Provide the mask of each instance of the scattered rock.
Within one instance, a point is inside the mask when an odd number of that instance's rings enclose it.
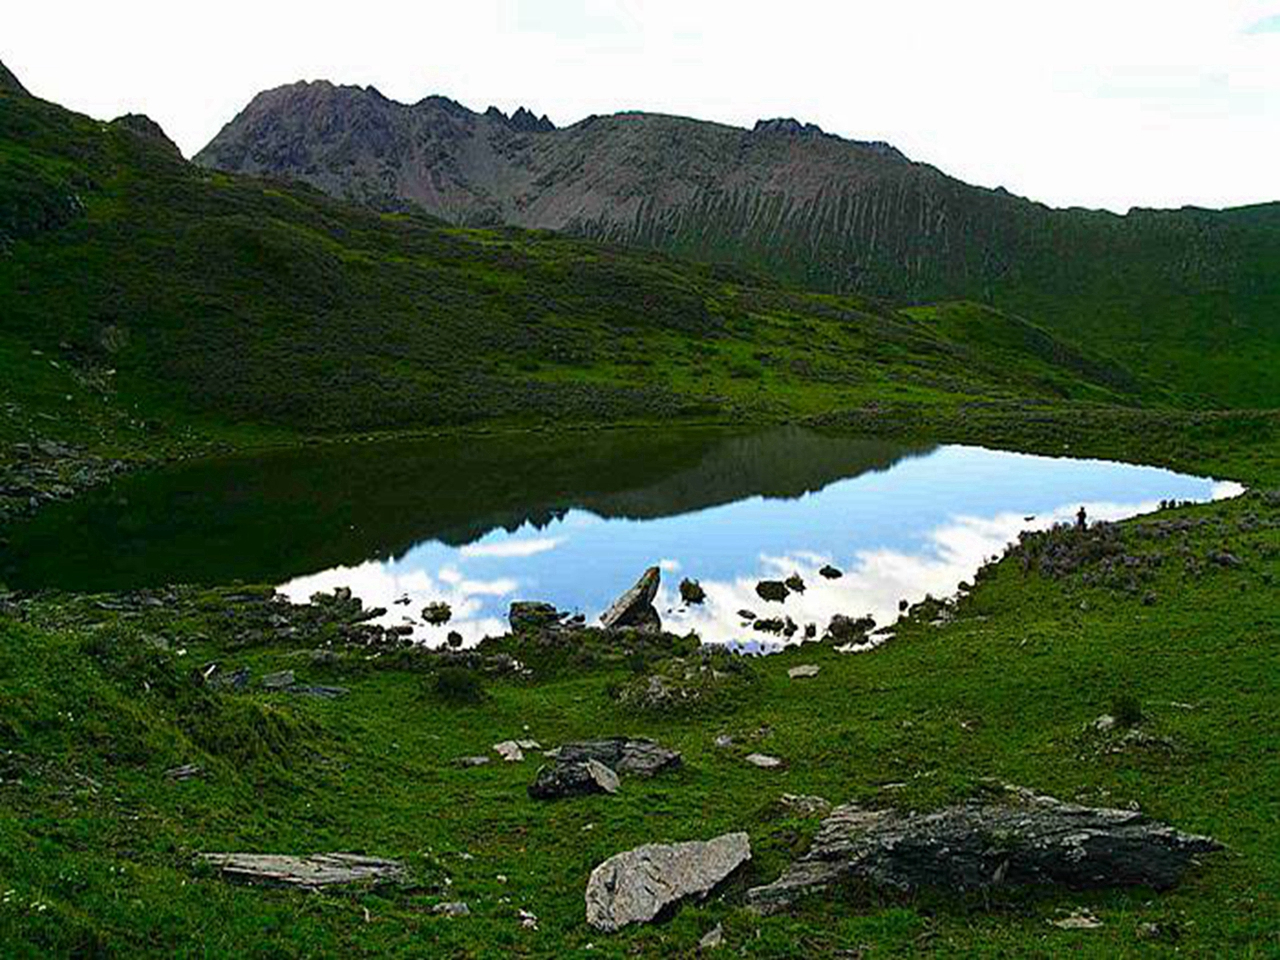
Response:
[[[760,598],[768,602],[784,602],[790,591],[785,582],[774,580],[762,580],[757,583],[755,590]]]
[[[200,855],[203,861],[219,868],[224,878],[256,884],[288,886],[307,889],[364,881],[381,882],[402,882],[408,878],[404,865],[397,861],[343,853],[300,856],[242,853],[210,853]]]
[[[655,566],[647,569],[637,582],[628,590],[601,616],[600,621],[605,629],[631,628],[647,631],[658,632],[661,628],[660,618],[652,603],[660,586],[661,571]]]
[[[506,762],[522,762],[524,758],[523,752],[517,741],[507,740],[494,745],[492,749]]]
[[[529,796],[535,799],[555,799],[599,793],[617,794],[620,785],[617,773],[602,763],[593,759],[566,762],[562,758],[539,768],[535,780],[527,789]]]
[[[661,911],[687,898],[706,896],[752,857],[747,833],[730,833],[705,842],[695,841],[671,844],[648,844],[609,858],[592,871],[585,894],[587,922],[597,929],[612,933],[629,924],[653,920]]]
[[[661,746],[654,741],[646,739],[614,738],[565,744],[559,748],[558,760],[565,762],[595,760],[620,774],[631,774],[648,777],[680,767],[682,763],[681,753]]]
[[[1024,791],[1011,803],[970,802],[927,814],[866,809],[853,805],[839,807],[824,820],[811,848],[774,883],[748,891],[748,902],[758,911],[768,913],[784,908],[801,896],[851,879],[898,892],[934,887],[967,892],[991,887],[1056,884],[1078,889],[1133,885],[1166,888],[1173,885],[1198,855],[1221,848],[1209,837],[1182,834],[1135,811],[1077,806]]]
[[[197,764],[186,764],[166,770],[164,774],[165,778],[174,782],[182,782],[201,777],[205,774],[203,768]]]
[[[783,766],[783,761],[779,758],[774,756],[758,753],[752,753],[743,758],[749,763],[761,769],[776,769]]]
[[[722,924],[718,923],[699,940],[699,948],[703,950],[709,950],[716,949],[723,946],[725,938]]]
[[[842,571],[835,567],[829,564],[824,566],[819,570],[819,574],[826,579],[840,579],[843,575]]]
[[[706,598],[706,593],[698,581],[685,578],[682,580],[679,586],[679,590],[681,598],[684,603],[693,605],[702,604]]]
[[[1107,732],[1111,730],[1115,727],[1117,722],[1115,717],[1109,714],[1105,714],[1100,716],[1089,725],[1094,730],[1100,732]]]
[[[788,670],[788,676],[792,679],[812,678],[817,676],[820,671],[820,666],[811,664],[805,664],[793,667]]]
[[[509,607],[509,622],[513,632],[536,632],[560,627],[568,614],[560,612],[551,604],[539,601],[515,601]]]
[[[1053,926],[1066,930],[1089,930],[1101,928],[1103,924],[1099,919],[1087,910],[1078,910],[1061,919],[1049,921]]]
[[[714,746],[721,749],[727,748],[733,745],[734,741],[733,737],[729,735],[718,735],[714,741]]]
[[[318,685],[293,684],[283,689],[288,693],[303,696],[309,696],[321,699],[336,699],[347,695],[350,691],[345,687]]]
[[[445,902],[437,904],[431,909],[433,913],[451,917],[465,917],[470,915],[470,910],[468,904],[464,902],[459,901],[457,902]]]
[[[825,815],[832,809],[832,803],[821,796],[783,794],[779,801],[779,806],[783,811],[792,816],[805,818]]]
[[[465,756],[457,758],[454,762],[458,766],[466,768],[475,767],[486,765],[491,761],[488,756],[478,756]]]
[[[285,670],[265,675],[260,682],[262,688],[266,690],[277,691],[283,690],[294,685],[295,681],[295,676],[293,670]]]
[[[421,617],[424,622],[430,625],[442,625],[448,622],[452,616],[452,611],[449,603],[438,601],[427,604],[421,611]]]
[[[826,635],[830,640],[841,643],[856,642],[862,640],[876,625],[873,617],[865,616],[857,619],[840,614],[836,614],[832,618],[827,628]]]

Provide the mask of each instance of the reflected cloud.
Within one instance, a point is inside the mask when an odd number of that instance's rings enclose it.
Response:
[[[442,644],[451,631],[463,636],[463,646],[473,646],[486,636],[497,636],[507,631],[506,619],[491,611],[486,614],[486,599],[507,597],[520,586],[517,580],[507,578],[489,581],[466,579],[454,568],[444,567],[434,578],[422,569],[400,570],[382,561],[370,561],[355,567],[342,567],[294,579],[278,589],[294,603],[304,603],[316,592],[331,592],[339,587],[348,587],[368,608],[383,607],[388,613],[372,622],[385,626],[409,625],[415,627],[412,636],[415,641],[431,645]],[[419,619],[422,608],[431,602],[444,602],[450,606],[453,615],[447,624],[436,626],[425,624]]]
[[[761,554],[755,572],[727,581],[702,581],[707,600],[700,606],[682,606],[675,591],[665,584],[657,597],[666,628],[676,633],[697,632],[705,641],[741,644],[754,640],[781,640],[778,635],[757,630],[739,612],[746,609],[760,618],[790,618],[800,628],[790,642],[800,642],[809,624],[820,638],[835,614],[853,617],[872,616],[880,627],[893,624],[899,616],[899,602],[916,603],[930,594],[939,598],[953,595],[989,557],[997,557],[1026,530],[1045,530],[1057,523],[1072,522],[1081,504],[1072,504],[1030,519],[1010,511],[987,517],[959,515],[923,535],[919,551],[883,548],[857,551],[842,577],[828,580],[818,572],[826,563],[840,567],[839,558],[801,549],[780,556]],[[1083,503],[1090,521],[1118,520],[1157,510],[1158,500],[1130,504],[1098,501]],[[805,582],[806,590],[792,593],[782,602],[765,602],[754,590],[760,579],[783,579],[797,573]],[[875,643],[849,647],[849,653],[873,648]]]
[[[515,539],[486,543],[472,543],[460,548],[459,553],[462,557],[473,558],[525,558],[553,550],[564,542],[565,538],[540,538],[536,539]]]

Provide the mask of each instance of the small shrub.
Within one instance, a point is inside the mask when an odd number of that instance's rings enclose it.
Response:
[[[430,689],[433,695],[446,702],[454,704],[476,704],[482,702],[485,698],[482,682],[478,674],[471,670],[461,667],[445,667],[436,672],[430,679]]]
[[[1138,726],[1143,721],[1143,714],[1139,700],[1131,694],[1120,694],[1113,700],[1111,712],[1119,726],[1130,728]]]

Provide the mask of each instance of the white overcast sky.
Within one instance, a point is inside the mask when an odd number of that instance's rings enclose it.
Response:
[[[774,0],[459,0],[452,2],[221,0],[201,2],[6,0],[0,19],[0,57],[33,93],[102,119],[138,110],[158,121],[190,156],[257,92],[302,78],[375,86],[394,99],[410,102],[438,92],[476,109],[525,105],[563,125],[593,114],[641,108],[748,126],[760,117],[795,116],[849,138],[889,140],[909,154],[970,182],[998,186],[1059,206],[1221,206],[1280,199],[1280,0]]]

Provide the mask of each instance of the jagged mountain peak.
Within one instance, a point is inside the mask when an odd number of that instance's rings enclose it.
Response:
[[[778,133],[790,135],[812,135],[821,136],[826,134],[818,125],[811,123],[802,123],[794,118],[774,118],[772,119],[761,119],[756,122],[752,132],[757,133]]]

